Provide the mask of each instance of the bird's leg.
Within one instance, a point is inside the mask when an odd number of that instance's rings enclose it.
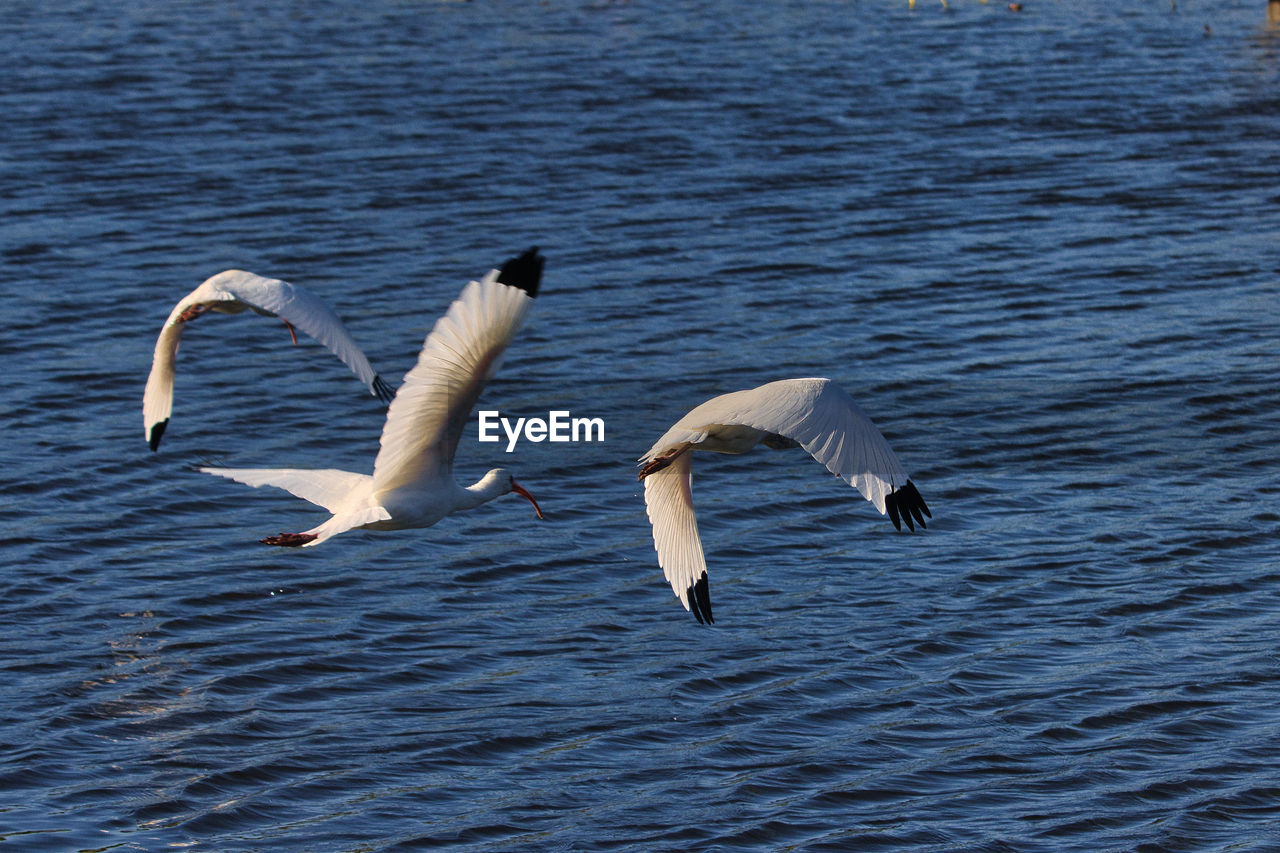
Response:
[[[761,440],[762,444],[771,449],[778,450],[793,449],[801,446],[799,442],[786,436],[775,434],[770,434]]]
[[[318,535],[313,533],[282,533],[276,536],[270,536],[260,540],[261,544],[286,547],[298,547],[306,544],[318,538]]]
[[[660,456],[656,457],[641,467],[638,473],[638,480],[642,481],[648,476],[667,467],[677,458],[691,447],[691,443],[684,443],[674,450]]]
[[[174,323],[186,323],[199,317],[211,310],[211,306],[198,303],[190,306],[180,313]]]
[[[281,318],[285,325],[288,329],[291,336],[292,342],[294,346],[298,345],[294,326],[286,319]]]

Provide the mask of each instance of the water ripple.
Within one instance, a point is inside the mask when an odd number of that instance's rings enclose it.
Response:
[[[1134,3],[1004,4],[766,4],[750,8],[597,2],[570,7],[470,4],[248,5],[205,10],[14,2],[4,40],[6,325],[1,482],[0,701],[0,837],[24,850],[210,849],[936,850],[1265,849],[1275,822],[1277,535],[1277,198],[1273,177],[1277,37],[1251,3],[1200,9]],[[385,377],[404,375],[430,326],[468,278],[533,242],[550,258],[544,294],[482,402],[525,417],[560,408],[605,419],[603,444],[523,444],[513,453],[464,441],[459,478],[507,465],[539,496],[546,522],[504,500],[415,534],[350,534],[313,551],[280,554],[255,540],[320,518],[290,495],[215,481],[191,470],[201,464],[370,468],[384,412],[312,343],[291,347],[277,324],[242,315],[195,325],[183,339],[173,422],[161,453],[146,451],[138,409],[155,335],[174,301],[220,268],[243,267],[308,285],[331,302]],[[718,624],[702,630],[682,611],[656,565],[633,461],[678,415],[716,393],[802,375],[828,375],[850,390],[886,433],[936,513],[927,532],[900,534],[803,454],[699,458],[695,492]]]

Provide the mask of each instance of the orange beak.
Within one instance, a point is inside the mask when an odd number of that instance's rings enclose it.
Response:
[[[512,491],[520,495],[529,501],[533,506],[537,515],[540,520],[545,518],[532,494],[513,480],[512,483]]]

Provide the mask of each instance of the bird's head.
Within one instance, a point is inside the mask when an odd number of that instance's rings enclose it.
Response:
[[[532,504],[539,519],[545,519],[536,500],[528,490],[516,482],[512,474],[507,469],[497,468],[489,471],[481,481],[479,485],[487,490],[491,490],[495,496],[511,493],[515,493],[523,497]]]

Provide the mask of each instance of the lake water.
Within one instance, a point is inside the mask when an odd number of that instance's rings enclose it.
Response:
[[[1280,33],[1260,1],[1026,0],[1022,13],[972,0],[765,2],[133,2],[9,0],[0,23],[0,222],[6,379],[0,392],[0,839],[12,850],[1196,851],[1280,849],[1280,658]],[[503,464],[540,499],[546,522],[513,497],[420,531],[350,533],[303,553],[259,545],[262,536],[316,525],[324,514],[282,491],[254,490],[193,472],[195,464],[370,469],[384,413],[335,358],[269,320],[246,316],[199,321],[183,338],[173,420],[158,454],[146,449],[140,404],[155,337],[172,305],[210,274],[234,266],[304,284],[330,301],[380,372],[395,381],[412,365],[425,333],[467,281],[535,243],[548,257],[542,295],[481,404],[515,417],[561,409],[606,422],[604,443],[491,445],[465,437],[457,457],[460,480]],[[695,490],[717,621],[703,628],[674,599],[656,562],[633,462],[670,424],[703,399],[782,377],[831,376],[879,423],[934,512],[928,531],[903,534],[801,452],[698,458]]]

